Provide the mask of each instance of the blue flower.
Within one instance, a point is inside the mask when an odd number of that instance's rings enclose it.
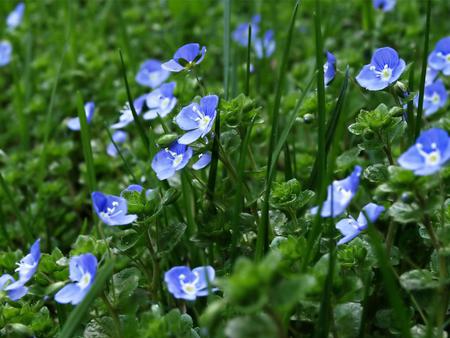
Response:
[[[450,159],[450,140],[446,131],[438,128],[433,128],[426,131],[422,131],[415,144],[399,157],[398,162],[402,168],[414,171],[414,174],[420,176],[425,176],[435,173],[440,170],[443,165]]]
[[[119,122],[116,123],[112,125],[111,124],[111,128],[116,129],[120,129],[125,127],[134,121],[133,115],[130,106],[128,102],[124,105],[124,106],[120,112]],[[133,103],[135,110],[138,116],[142,111],[146,98],[147,95],[141,95],[133,101]]]
[[[327,59],[327,62],[323,65],[324,71],[324,76],[325,86],[326,86],[334,79],[336,72],[336,60],[335,56],[331,53],[327,51],[326,55]]]
[[[23,16],[25,8],[25,4],[21,2],[15,8],[8,16],[6,21],[9,29],[14,29],[18,26],[19,26],[22,21]]]
[[[232,34],[232,36],[233,40],[243,47],[247,47],[248,43],[248,29],[249,23],[243,23],[239,25],[238,26]],[[252,18],[251,24],[252,28],[251,33],[251,41],[255,41],[257,34],[259,30],[260,15],[254,15]]]
[[[336,225],[336,227],[341,233],[344,237],[338,241],[337,245],[345,244],[353,239],[362,231],[367,228],[368,224],[365,214],[369,217],[370,222],[372,223],[376,221],[380,215],[385,209],[383,206],[378,205],[374,203],[368,203],[363,209],[360,213],[356,221],[351,215],[349,218],[345,218],[339,221]]]
[[[385,12],[391,11],[395,6],[396,4],[396,0],[373,0],[373,5],[375,9],[380,9]]]
[[[190,267],[182,266],[175,266],[165,273],[164,279],[170,293],[177,299],[194,300],[200,296],[207,296],[209,292],[208,285],[215,279],[215,270],[210,266],[203,266],[195,268],[191,271]]]
[[[21,298],[28,292],[28,288],[24,286],[33,276],[36,272],[40,259],[41,255],[40,250],[40,239],[37,239],[33,244],[30,249],[30,253],[21,259],[17,264],[18,266],[15,271],[18,272],[19,278],[17,281],[11,276],[9,274],[5,274],[0,277],[0,290],[3,290],[7,292],[9,298],[15,301],[16,300]]]
[[[24,283],[15,280],[12,276],[8,274],[5,274],[0,277],[0,291],[5,291],[10,299],[14,301],[15,301],[21,298],[27,294],[28,290],[28,288],[24,286]]]
[[[87,102],[84,106],[87,121],[88,125],[90,123],[92,119],[94,114],[95,106],[94,102]],[[71,130],[75,131],[79,131],[81,129],[79,117],[74,117],[67,120],[67,127]]]
[[[405,61],[399,57],[396,51],[389,47],[385,47],[376,50],[373,55],[370,64],[364,66],[356,79],[359,84],[366,89],[374,91],[383,89],[398,80],[398,79],[405,69]]]
[[[149,59],[144,62],[140,67],[135,79],[138,84],[152,88],[156,88],[162,84],[170,76],[170,72],[169,72],[161,67],[162,63],[160,61],[153,59]]]
[[[151,165],[159,180],[163,180],[172,177],[176,171],[180,170],[186,166],[193,154],[192,148],[183,144],[181,144],[177,141],[174,141],[169,147],[162,150],[157,153],[153,159]]]
[[[160,117],[164,117],[168,115],[173,109],[177,103],[177,99],[173,94],[176,84],[175,82],[169,82],[171,83],[164,84],[159,88],[153,91],[146,96],[146,106],[150,110],[143,114],[143,119],[148,120],[155,119],[159,115]]]
[[[327,191],[327,199],[323,202],[323,206],[321,212],[321,217],[335,217],[341,215],[345,210],[356,193],[358,189],[359,185],[360,177],[362,170],[361,166],[355,166],[355,167],[351,175],[346,178],[342,180],[337,180],[332,182],[332,184],[328,186]],[[310,212],[314,215],[318,212],[318,206],[311,208]]]
[[[97,258],[90,253],[71,257],[69,265],[69,277],[72,282],[66,285],[56,293],[54,297],[56,302],[63,304],[67,304],[70,303],[74,305],[79,304],[84,298],[90,289],[95,279],[97,268]]]
[[[442,71],[445,76],[450,75],[450,37],[445,37],[438,41],[436,45],[434,50],[432,51],[428,57],[428,63],[430,67],[436,70]]]
[[[215,95],[209,95],[202,98],[201,97],[200,104],[192,103],[182,109],[175,119],[176,122],[181,129],[187,131],[178,141],[181,144],[189,144],[197,140],[198,138],[203,137],[211,130],[216,116],[216,110],[218,103],[218,97]]]
[[[439,109],[445,106],[447,99],[447,93],[444,84],[440,79],[435,82],[430,84],[425,87],[424,96],[423,109],[424,107],[424,115],[429,116],[435,113]],[[414,99],[414,103],[417,108],[418,106],[418,95],[416,95]]]
[[[200,50],[200,45],[197,43],[188,43],[179,48],[174,55],[172,59],[162,64],[162,68],[168,71],[173,72],[179,72],[183,70],[189,70],[202,61],[204,57],[206,52],[206,47],[203,46]]]
[[[259,59],[261,59],[265,57],[269,57],[274,53],[276,45],[274,38],[274,34],[273,30],[269,30],[265,32],[263,39],[259,38],[255,40],[254,46],[256,54]]]
[[[12,46],[10,42],[5,40],[4,40],[0,42],[0,67],[7,65],[9,63],[10,63],[12,51]]]
[[[125,142],[127,138],[127,133],[121,130],[118,130],[117,132],[116,130],[112,136],[113,141],[118,145]],[[118,153],[116,148],[112,142],[108,144],[107,149],[107,154],[112,157],[117,157]]]
[[[211,161],[211,152],[207,151],[209,152],[207,152],[200,154],[198,160],[192,166],[193,169],[196,170],[200,170],[208,166]]]
[[[124,198],[111,195],[107,195],[100,192],[92,192],[92,198],[94,209],[101,220],[106,224],[110,226],[125,225],[129,224],[133,222],[137,219],[137,215],[133,214],[128,214],[127,202]]]

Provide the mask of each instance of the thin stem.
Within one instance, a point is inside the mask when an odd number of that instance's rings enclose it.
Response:
[[[122,330],[121,328],[120,319],[105,293],[101,293],[101,297],[113,320],[112,319],[115,329],[117,338],[121,338],[122,336]]]

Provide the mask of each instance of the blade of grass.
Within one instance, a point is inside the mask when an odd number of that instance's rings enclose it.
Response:
[[[156,153],[156,147],[154,143],[149,141],[149,139],[146,133],[139,116],[136,111],[134,105],[133,97],[132,97],[127,77],[125,62],[124,63],[123,55],[120,49],[119,52],[122,68],[122,73],[124,82],[126,89],[128,101],[133,117],[135,123],[142,141],[146,150],[147,154],[151,157]]]
[[[410,100],[407,105],[407,125],[408,139],[408,143],[407,145],[408,147],[414,142],[415,138],[415,123],[416,123],[414,114],[413,109],[414,109],[413,100]],[[408,90],[409,92],[413,92],[414,88],[414,78],[415,72],[414,61],[410,67],[410,71],[408,85]]]
[[[252,43],[251,39],[252,27],[250,23],[248,26],[248,38],[247,51],[246,70],[246,82],[244,94],[249,97],[250,91],[250,77],[251,71],[250,73],[251,63],[251,43]]]
[[[282,90],[284,86],[288,60],[292,39],[294,26],[299,4],[298,0],[294,7],[291,18],[285,45],[282,62],[280,67],[279,76],[276,85],[276,92],[271,119],[272,125],[269,143],[267,166],[265,184],[264,198],[261,219],[259,223],[255,255],[256,260],[261,259],[268,249],[269,243],[269,202],[271,186],[273,178],[270,171],[274,161],[273,153],[278,133],[279,114]]]
[[[214,137],[212,149],[212,155],[208,179],[206,197],[208,201],[208,208],[214,209],[214,196],[218,165],[219,155],[220,129],[220,113],[217,114],[215,122]],[[224,94],[225,100],[229,100],[229,87],[230,65],[230,54],[231,30],[230,26],[231,14],[231,0],[224,0],[224,39],[223,43],[224,69]]]
[[[13,209],[21,227],[23,232],[27,239],[28,243],[30,243],[33,241],[34,235],[32,230],[28,223],[25,220],[22,215],[22,211],[19,208],[13,194],[12,193],[7,183],[4,179],[3,175],[0,172],[0,184],[11,205],[12,209]],[[6,230],[5,228],[5,232],[6,234]]]
[[[430,20],[431,14],[431,0],[428,0],[427,3],[426,26],[424,34],[424,42],[422,58],[422,65],[420,82],[419,89],[419,95],[417,113],[417,117],[415,123],[415,139],[419,136],[421,129],[422,123],[423,107],[424,97],[425,81],[426,77],[427,61],[429,45]]]
[[[133,182],[138,182],[137,178],[136,178],[131,169],[131,167],[128,162],[123,155],[119,147],[116,142],[115,142],[111,133],[107,125],[105,124],[104,123],[104,127],[106,131],[111,142],[115,148],[121,159],[124,164],[124,166],[130,177],[132,178]]]
[[[347,91],[349,79],[349,68],[347,65],[344,81],[341,88],[336,104],[329,120],[327,124],[326,133],[325,152],[328,153],[335,135],[336,129],[340,122],[344,102]],[[318,170],[318,158],[316,158],[311,173],[309,180],[308,186],[313,188],[316,184]]]
[[[96,190],[96,178],[93,158],[91,145],[90,141],[91,139],[89,125],[88,126],[83,100],[80,92],[77,92],[77,107],[78,117],[80,121],[80,129],[82,145],[83,153],[85,161],[86,167],[86,180],[90,194]]]
[[[320,0],[315,0],[315,11],[314,15],[315,29],[316,68],[317,70],[317,86],[318,122],[318,127],[317,142],[318,146],[317,159],[317,173],[318,181],[315,187],[317,193],[316,197],[318,202],[322,201],[325,189],[324,181],[326,170],[325,127],[326,122],[325,93],[324,73],[323,66],[324,62],[322,34],[321,29],[321,11]]]
[[[407,338],[411,338],[410,329],[411,325],[407,315],[408,311],[401,298],[401,291],[397,283],[393,272],[393,268],[389,261],[389,257],[384,247],[383,246],[381,236],[375,229],[368,216],[366,214],[366,218],[369,222],[367,232],[369,236],[370,243],[374,251],[375,256],[377,259],[378,263],[384,282],[385,289],[390,303],[393,309],[393,313],[396,319],[396,323],[399,325],[402,337]]]
[[[107,282],[111,277],[113,273],[114,264],[114,260],[108,260],[99,271],[89,291],[80,304],[75,307],[69,315],[59,335],[59,338],[70,338],[74,337],[77,331],[83,320],[87,316],[89,309],[90,305],[92,304],[98,295],[102,292],[105,287]]]

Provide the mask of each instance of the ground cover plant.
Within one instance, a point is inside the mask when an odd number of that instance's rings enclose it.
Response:
[[[0,1],[0,228],[0,337],[212,337],[242,338],[335,337],[447,337],[449,321],[450,208],[448,186],[450,153],[448,88],[450,84],[450,2],[443,0],[262,1],[204,0],[11,1]]]

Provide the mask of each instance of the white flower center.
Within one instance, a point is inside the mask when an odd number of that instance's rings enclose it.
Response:
[[[195,118],[195,122],[196,121],[199,123],[198,128],[202,130],[205,130],[209,124],[209,123],[211,119],[209,116],[207,116],[202,112],[195,106],[194,105],[193,110],[197,115],[198,117]]]
[[[154,82],[158,80],[159,78],[159,73],[154,71],[155,72],[150,72],[148,73],[148,77],[151,82]]]
[[[107,217],[116,216],[121,213],[122,213],[122,210],[120,210],[116,211],[117,208],[119,204],[117,201],[113,201],[112,203],[112,207],[108,207],[106,208],[106,212],[102,211],[101,214],[103,217]]]
[[[20,262],[16,263],[18,266],[15,270],[16,272],[20,271],[24,274],[28,274],[36,265],[35,263],[33,264],[31,264],[27,263],[23,258]]]
[[[165,109],[169,106],[170,102],[170,99],[166,97],[161,96],[160,99],[160,108],[164,110]]]
[[[180,155],[175,155],[173,161],[172,165],[173,167],[177,167],[183,160],[183,154],[178,154]]]
[[[426,167],[427,166],[434,166],[439,164],[441,160],[441,156],[440,152],[437,148],[436,142],[435,144],[434,141],[431,145],[432,151],[428,153],[424,151],[423,150],[423,145],[421,144],[417,144],[417,147],[420,154],[425,160]]]
[[[197,289],[195,285],[198,281],[199,280],[199,276],[198,273],[194,272],[195,278],[192,282],[186,283],[185,284],[184,279],[187,277],[183,274],[182,273],[179,277],[179,278],[181,285],[182,288],[185,293],[188,294],[192,295],[196,293]]]
[[[392,70],[386,63],[381,71],[378,71],[374,70],[375,74],[382,80],[384,81],[388,81],[391,79],[392,75]]]
[[[324,73],[326,73],[328,69],[329,65],[328,66],[328,62],[324,64],[323,67]]]
[[[434,92],[430,99],[430,100],[434,105],[438,105],[440,102],[440,96],[435,92]]]
[[[92,278],[90,274],[86,272],[82,277],[78,283],[77,284],[81,289],[85,289],[88,285],[89,286],[91,279]]]

